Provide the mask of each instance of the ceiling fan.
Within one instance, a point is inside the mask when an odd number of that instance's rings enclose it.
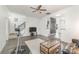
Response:
[[[35,10],[31,12],[38,12],[42,13],[42,11],[47,11],[47,9],[42,9],[42,5],[38,5],[36,8],[32,7],[29,7]]]
[[[40,14],[44,11],[47,11],[46,13],[44,14],[48,15],[52,13],[48,12],[47,9],[43,9],[42,6],[43,5],[38,5],[36,8],[32,7],[29,8],[33,9],[35,10],[31,12],[39,12]]]

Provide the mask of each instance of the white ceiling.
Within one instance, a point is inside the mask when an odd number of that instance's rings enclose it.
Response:
[[[70,5],[42,5],[42,9],[43,8],[47,9],[47,11],[45,11],[41,14],[36,12],[36,13],[31,12],[34,10],[29,7],[35,7],[35,8],[39,5],[9,5],[7,6],[10,11],[14,12],[25,15],[26,16],[34,17],[41,18],[47,15],[44,13],[48,12],[53,13],[58,11],[64,8],[70,7],[68,6]]]

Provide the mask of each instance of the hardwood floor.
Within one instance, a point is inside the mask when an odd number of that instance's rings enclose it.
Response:
[[[7,40],[7,42],[1,53],[2,54],[10,54],[12,50],[16,47],[17,43],[17,38],[13,38],[15,39],[11,39]],[[34,37],[29,36],[21,37],[20,40],[20,45],[25,45],[25,41],[32,40],[36,38],[40,38],[44,39],[46,38],[40,35],[36,36],[38,37],[34,36]]]
[[[1,53],[2,54],[11,54],[11,51],[16,47],[17,43],[17,38],[13,38],[15,39],[11,39],[7,40],[7,42]],[[39,38],[45,40],[49,39],[46,37],[41,35],[36,36],[38,37],[34,36],[34,37],[29,36],[21,37],[20,40],[20,45],[25,45],[25,41],[32,40],[36,39],[34,38]],[[63,48],[66,44],[65,42],[62,42],[62,43]],[[50,40],[52,38],[50,37],[49,37]]]

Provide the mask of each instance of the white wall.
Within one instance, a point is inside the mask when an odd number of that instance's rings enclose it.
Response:
[[[77,39],[75,38],[79,39],[79,27],[78,29],[79,23],[79,6],[72,6],[68,8],[66,8],[55,13],[45,17],[42,19],[43,21],[41,24],[42,28],[43,28],[40,33],[41,33],[41,35],[49,36],[48,35],[50,34],[48,34],[50,29],[46,29],[46,21],[50,19],[50,17],[55,17],[58,25],[58,29],[56,35],[56,37],[59,37],[59,33],[61,33],[61,40],[67,42],[69,42],[70,43],[73,37],[74,38]],[[64,24],[60,24],[61,19],[62,20],[66,22]],[[65,29],[66,30],[62,30],[61,32],[60,27],[61,29],[63,25]]]
[[[56,17],[60,20],[63,18],[64,21],[65,21],[65,25],[64,25],[65,30],[62,32],[62,34],[61,34],[61,39],[62,41],[69,42],[70,43],[74,37],[75,39],[79,39],[79,29],[78,26],[79,26],[79,6],[72,6],[73,7],[67,8],[67,9],[64,9],[58,12],[56,14],[62,14],[59,17]],[[59,32],[61,32],[60,29]],[[61,24],[62,26],[63,24]],[[59,25],[60,25],[60,24]],[[60,27],[61,27],[61,26]]]
[[[7,11],[8,11],[6,7],[4,6],[0,6],[0,50],[1,52],[6,43],[6,41],[8,38],[8,17],[7,19],[8,15]]]
[[[15,21],[14,22],[15,18],[18,18],[18,22],[15,23],[18,25],[22,23],[22,22],[26,22],[26,28],[21,32],[23,36],[29,36],[30,35],[29,31],[29,27],[37,27],[37,32],[39,35],[39,31],[40,27],[39,29],[40,21],[41,20],[33,17],[30,17],[22,15],[15,13],[10,12],[9,15],[10,25],[9,29],[9,33],[15,33],[14,27]]]
[[[40,35],[46,36],[50,36],[51,35],[50,32],[50,25],[51,21],[50,23],[50,17],[55,18],[56,18],[56,24],[60,23],[59,22],[59,20],[52,14],[50,15],[48,15],[42,18],[40,26],[41,30],[40,28]],[[47,21],[49,21],[49,25],[47,29]],[[56,33],[56,37],[58,37],[58,33]],[[55,31],[58,32],[58,30]]]
[[[39,28],[40,24],[40,19],[38,19],[31,17],[26,17],[26,25],[25,34],[23,34],[29,36],[30,35],[29,31],[29,27],[37,27],[37,33],[39,36],[40,26]]]
[[[39,19],[32,17],[27,17],[29,16],[22,17],[22,21],[23,20],[23,18],[26,23],[26,28],[24,34],[26,36],[30,35],[29,34],[29,27],[37,27],[38,33],[38,34],[46,36],[50,35],[49,31],[50,33],[50,29],[48,29],[47,30],[46,24],[47,26],[47,21],[51,19],[49,18],[52,17],[56,18],[57,24],[58,24],[58,28],[56,33],[56,37],[59,38],[59,33],[61,33],[60,37],[61,35],[61,40],[67,42],[69,42],[70,43],[72,39],[72,38],[79,39],[79,27],[78,29],[79,21],[79,15],[78,17],[79,13],[79,6],[71,6],[71,7],[63,9],[57,12],[50,15],[48,15],[41,19]],[[62,19],[65,23],[64,24],[60,24],[60,22]],[[59,30],[63,27],[62,26],[66,29],[65,30],[61,30],[63,31]],[[50,28],[50,26],[48,27]],[[16,16],[16,15],[15,14],[15,16]],[[19,15],[19,17],[20,17],[20,16]]]
[[[42,18],[40,25],[40,35],[48,36],[49,34],[50,28],[50,26],[48,30],[47,27],[47,22],[49,19],[50,21],[49,16],[45,16],[47,17]]]
[[[17,26],[22,23],[24,22],[25,18],[25,16],[15,13],[9,12],[9,33],[15,33],[14,24],[18,25]],[[18,19],[17,21],[15,20]]]
[[[72,15],[73,18],[72,25],[73,23],[72,28],[73,28],[72,31],[73,31],[72,35],[73,33],[72,38],[79,39],[79,6],[77,6],[73,8],[73,17]]]

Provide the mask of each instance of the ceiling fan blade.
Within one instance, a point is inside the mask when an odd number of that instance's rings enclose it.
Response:
[[[43,5],[40,5],[35,9],[39,10],[42,6]]]
[[[37,8],[30,7],[30,8],[35,9]]]
[[[40,9],[40,11],[48,11],[45,9]]]
[[[46,14],[48,15],[52,13],[48,12]]]

